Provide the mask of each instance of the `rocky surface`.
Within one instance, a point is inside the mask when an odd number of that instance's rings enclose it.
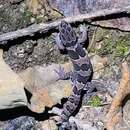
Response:
[[[48,116],[46,118],[46,115],[42,114],[45,111],[45,108],[50,108],[56,104],[58,103],[61,104],[61,99],[69,96],[71,92],[72,87],[71,86],[70,81],[57,81],[59,76],[55,73],[54,69],[58,69],[60,65],[54,64],[45,67],[39,66],[37,66],[33,68],[29,68],[26,70],[18,74],[12,71],[10,67],[4,62],[2,56],[3,52],[1,49],[1,57],[0,62],[1,70],[0,74],[2,75],[3,73],[8,74],[1,77],[1,80],[0,85],[1,91],[0,98],[2,99],[0,102],[0,112],[3,113],[2,111],[3,109],[7,109],[7,112],[4,112],[5,119],[2,115],[0,119],[0,120],[4,118],[4,120],[6,120],[11,117],[12,110],[8,110],[10,108],[14,108],[20,106],[26,106],[31,110],[26,109],[22,109],[20,112],[20,108],[18,108],[19,114],[17,114],[17,111],[13,110],[15,111],[13,115],[12,115],[14,119],[7,121],[3,124],[4,123],[0,122],[0,129],[5,130],[14,130],[12,129],[22,130],[31,129],[29,130],[42,129],[50,129],[47,127],[54,128],[55,125],[55,130],[57,127],[56,125],[53,120],[50,125],[49,121],[41,122],[37,123],[33,117],[27,117],[29,116],[23,117],[22,115],[26,114],[26,115],[30,114],[39,120],[41,118],[40,117],[45,120]],[[62,65],[68,70],[72,69],[71,68],[70,64],[67,63],[67,64]],[[40,113],[42,113],[38,117],[38,114],[34,114],[31,112]],[[9,115],[6,113],[10,113]]]
[[[68,57],[61,55],[54,45],[51,35],[55,30],[52,31],[43,36],[43,34],[36,34],[32,37],[26,37],[19,39],[8,41],[9,45],[2,46],[3,50],[0,51],[0,85],[1,89],[0,94],[0,104],[0,109],[8,109],[6,111],[1,111],[0,124],[0,130],[27,130],[25,129],[34,130],[57,130],[58,128],[54,120],[48,112],[50,109],[58,103],[58,106],[62,107],[64,100],[60,100],[69,96],[72,90],[70,81],[64,81],[58,80],[58,76],[53,70],[58,68],[61,62],[67,72],[72,69],[72,65],[68,61]],[[98,92],[87,103],[85,95],[83,101],[81,108],[76,116],[70,119],[71,122],[75,121],[78,126],[78,130],[85,130],[89,129],[94,130],[104,130],[105,128],[106,113],[108,112],[113,96],[116,94],[121,76],[121,67],[122,59],[130,52],[130,34],[114,30],[102,29],[98,27],[91,27],[90,36],[90,43],[88,47],[89,54],[93,65],[94,71],[93,79],[98,81],[96,85],[101,85],[106,88],[109,91],[102,93]],[[48,21],[56,19],[61,16],[57,11],[50,8],[46,0],[27,0],[23,1],[19,0],[1,0],[0,3],[0,34],[22,28],[33,23],[36,23]],[[53,8],[61,11],[65,16],[76,15],[82,13],[108,8],[117,7],[121,5],[124,6],[129,4],[129,0],[121,1],[123,0],[113,1],[108,0],[106,1],[89,1],[83,0],[65,1],[49,0],[50,4]],[[116,130],[129,130],[129,99],[123,106],[123,120],[116,126]],[[113,26],[124,30],[129,29],[129,21],[126,19],[118,19],[115,21],[110,21],[106,23],[104,21],[99,23],[111,27]],[[9,109],[16,106],[28,106],[25,108]],[[127,57],[128,64],[130,65],[130,58]],[[71,2],[74,6],[69,6]],[[14,112],[11,116],[12,110]]]
[[[54,62],[55,63],[66,61],[69,59],[65,56],[63,56],[58,52],[55,47],[51,36],[48,37],[43,39],[42,36],[38,38],[37,38],[34,40],[22,40],[11,43],[14,44],[10,47],[7,47],[4,52],[4,54],[3,56],[7,64],[9,64],[14,71],[16,72],[20,72],[20,71],[32,66],[46,64],[46,65],[50,64]],[[15,44],[17,43],[19,44]]]
[[[3,51],[1,48],[0,53],[0,91],[1,89],[0,94],[0,109],[14,108],[15,107],[22,106],[26,106],[27,104],[27,100],[24,90],[24,83],[20,77],[14,72],[10,69],[10,68],[4,61],[2,57],[3,53]]]
[[[28,17],[28,15],[25,19],[24,9],[25,11],[24,7],[25,5],[21,3],[17,4],[11,4],[11,1],[6,1],[8,0],[4,1],[5,0],[1,1],[0,2],[0,34],[3,34],[1,33],[17,30],[15,29],[26,27],[28,24],[29,26],[29,21],[27,17]]]
[[[58,69],[59,65],[55,64],[48,65],[39,66],[31,67],[27,69],[18,73],[17,71],[17,73],[24,82],[25,87],[32,95],[27,105],[30,110],[37,113],[42,113],[45,109],[45,107],[50,108],[57,103],[61,103],[61,99],[70,95],[71,91],[71,85],[69,81],[57,81],[58,77],[54,71],[54,69]],[[95,55],[94,53],[90,54],[91,59],[94,69],[94,79],[98,80],[101,84],[101,81],[105,87],[109,90],[110,95],[114,96],[119,83],[120,75],[119,77],[120,71],[120,66],[117,66],[117,63],[111,66],[105,66],[109,64],[111,55],[112,53],[102,57],[102,55],[96,50],[99,53]],[[79,123],[78,130],[82,129],[84,130],[88,128],[91,129],[98,130],[102,130],[106,127],[104,122],[105,118],[105,114],[107,113],[109,107],[106,107],[108,106],[112,99],[104,93],[105,94],[101,94],[97,95],[101,98],[102,103],[99,104],[107,104],[105,108],[104,105],[101,107],[94,108],[87,105],[87,104],[84,97],[83,105],[84,104],[83,106],[74,120],[78,125]],[[50,122],[48,119],[47,121],[43,122],[45,121],[37,122],[39,126],[36,126],[36,129],[43,129],[44,128],[45,130],[55,128],[56,129],[54,121],[50,126]],[[62,65],[64,66],[66,71],[68,71],[72,69],[72,65],[69,63]],[[10,126],[10,122],[8,120],[7,123],[4,123],[8,126],[3,125],[2,128]],[[97,104],[98,102],[93,101],[89,104]],[[19,125],[19,129],[23,128],[22,127],[20,123]],[[21,118],[20,118],[22,123],[22,119],[23,119],[24,122],[24,118]],[[118,64],[122,62],[118,60]],[[98,42],[95,44],[99,44]],[[33,125],[35,126],[35,122]],[[24,55],[19,54],[22,56]],[[19,118],[16,119],[19,120]],[[100,54],[101,56],[98,55]],[[40,128],[39,127],[40,124]]]
[[[57,62],[66,60],[66,58],[65,57],[60,55],[55,49],[51,36],[50,37],[51,31],[43,36],[43,34],[40,34],[36,35],[32,38],[26,37],[18,39],[11,41],[9,41],[9,45],[5,46],[4,47],[4,54],[3,56],[5,60],[11,67],[15,72],[18,72],[32,66],[37,65],[46,64],[50,64],[53,62]],[[57,18],[61,16],[58,12],[52,10],[47,3],[47,1],[43,1],[39,2],[36,0],[29,1],[27,0],[23,1],[19,0],[15,0],[5,1],[1,0],[0,3],[0,34],[7,32],[13,31],[18,29],[26,27],[34,23],[44,22],[53,19]],[[37,6],[41,6],[42,7],[38,10],[40,11],[35,14],[33,10],[35,8],[37,11]],[[44,7],[44,3],[46,4]]]
[[[78,114],[77,114],[75,118],[72,117],[70,120],[73,121],[75,121],[78,126],[78,130],[85,130],[89,129],[94,130],[103,130],[105,129],[103,120],[105,119],[105,114],[107,113],[106,109],[107,111],[107,106],[103,107],[97,107],[97,108],[95,107],[83,106],[80,110]]]
[[[39,125],[37,121],[36,122],[34,118],[26,116],[22,116],[22,117],[17,118],[13,120],[11,120],[7,123],[5,128],[2,130],[34,130],[39,129],[37,130],[42,130],[41,125],[40,127],[40,123]],[[24,124],[23,122],[24,120]]]
[[[112,0],[114,1],[108,0],[70,0],[66,1],[58,0],[49,0],[50,5],[55,9],[62,13],[63,15],[67,17],[68,16],[72,16],[80,14],[95,12],[105,9],[110,9],[110,10],[114,8],[120,7],[122,8],[126,6],[130,5],[130,1],[128,0]],[[116,17],[115,16],[111,16],[113,17],[109,18],[114,20],[108,20],[104,21],[102,18],[102,21],[95,22],[92,24],[94,24],[106,27],[110,27],[117,28],[123,30],[130,31],[129,20],[129,18],[128,17],[124,18],[112,19]],[[103,18],[106,19],[108,18]]]
[[[1,92],[0,96],[2,100],[0,102],[0,109],[15,108],[13,107],[24,106],[28,106],[33,111],[40,113],[44,111],[45,107],[51,107],[59,102],[63,97],[67,97],[70,95],[71,91],[71,86],[69,82],[69,81],[64,82],[60,81],[56,82],[58,80],[58,76],[55,72],[54,69],[58,69],[59,65],[54,64],[50,66],[46,67],[38,67],[30,68],[23,72],[19,73],[19,75],[12,71],[10,67],[5,63],[2,57],[3,53],[2,49],[0,52],[0,64],[1,68],[0,75],[5,74],[4,76],[1,76],[0,83]],[[28,105],[26,92],[25,89],[31,93],[32,95],[30,102],[30,106]],[[70,68],[70,65],[68,63],[67,65],[63,65],[65,66],[69,68]],[[45,74],[49,73],[48,74],[48,75]]]

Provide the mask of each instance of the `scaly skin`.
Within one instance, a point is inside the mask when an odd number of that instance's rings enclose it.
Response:
[[[59,49],[66,49],[71,60],[73,64],[73,69],[74,67],[73,74],[75,75],[73,79],[73,89],[72,93],[65,104],[64,104],[62,112],[60,116],[62,127],[67,128],[67,126],[69,130],[69,126],[68,121],[70,116],[74,113],[80,102],[81,96],[81,94],[84,89],[89,92],[90,91],[91,93],[91,88],[89,85],[93,71],[92,66],[90,60],[88,56],[82,47],[81,43],[84,41],[85,39],[86,41],[84,33],[81,39],[78,39],[75,32],[72,28],[67,22],[63,21],[62,21],[59,27],[59,33],[56,37],[56,40],[55,40]],[[58,72],[57,72],[62,78],[63,79],[63,73],[64,73],[62,69],[62,73]]]

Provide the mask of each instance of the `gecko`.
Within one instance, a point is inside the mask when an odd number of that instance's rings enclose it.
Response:
[[[72,87],[73,87],[71,95],[69,96],[67,101],[63,106],[63,108],[60,117],[60,122],[62,127],[70,129],[69,123],[68,121],[70,116],[74,113],[77,108],[79,104],[81,99],[82,91],[85,90],[88,94],[92,92],[93,91],[93,87],[89,84],[91,84],[91,79],[93,72],[92,64],[91,63],[90,59],[85,51],[82,46],[83,46],[83,44],[87,39],[87,31],[85,28],[85,26],[79,29],[82,33],[82,37],[78,37],[76,33],[73,29],[70,24],[65,21],[61,21],[60,25],[59,26],[59,33],[57,34],[55,34],[55,39],[56,45],[57,45],[59,50],[66,50],[68,55],[69,56],[73,66],[73,71],[70,75],[70,73],[65,74],[64,70],[62,68],[58,69],[60,70],[55,72],[58,73],[60,79],[67,79],[69,76],[72,82]]]

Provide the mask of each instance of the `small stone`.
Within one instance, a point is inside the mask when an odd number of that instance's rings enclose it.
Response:
[[[94,55],[91,59],[91,60],[93,67],[94,73],[93,77],[94,79],[98,79],[103,75],[104,69],[104,64],[108,63],[107,62],[107,58],[103,58],[97,55]]]
[[[58,128],[56,124],[53,120],[47,120],[43,122],[40,122],[41,125],[43,130],[53,130],[51,129],[55,130],[58,130]]]
[[[35,18],[33,17],[30,18],[31,23],[34,23],[35,22]]]

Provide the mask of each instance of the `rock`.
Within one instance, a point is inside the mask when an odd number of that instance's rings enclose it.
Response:
[[[29,107],[32,111],[39,113],[43,112],[46,106],[50,108],[54,105],[58,103],[61,103],[61,99],[64,98],[68,97],[71,94],[72,90],[71,84],[70,81],[68,81],[58,80],[58,76],[54,70],[54,69],[58,69],[59,65],[55,64],[53,64],[45,67],[37,66],[33,68],[29,68],[26,70],[20,73],[19,74],[19,75],[23,80],[26,86],[25,88],[32,94],[32,96],[30,100],[31,103]],[[70,70],[72,68],[70,63],[67,63],[60,66],[62,66],[65,68],[66,72]]]
[[[112,19],[105,21],[106,20],[100,21],[95,22],[95,24],[99,25],[103,27],[103,26],[107,27],[118,28],[122,30],[126,31],[130,30],[129,19],[130,18],[119,18],[115,19]]]
[[[28,68],[33,66],[40,65],[42,66],[43,64],[48,65],[52,64],[53,63],[64,63],[68,59],[66,55],[61,55],[57,49],[53,49],[55,48],[53,42],[54,42],[50,36],[49,37],[43,38],[41,37],[35,40],[25,40],[17,41],[17,44],[10,47],[6,49],[5,50],[3,55],[4,59],[9,66],[16,72],[19,72],[24,70]],[[15,44],[15,42],[14,40],[12,44]]]
[[[125,125],[126,123],[129,128],[130,126],[130,100],[128,100],[125,104],[123,108],[123,119],[125,123]]]
[[[40,123],[43,130],[58,130],[58,128],[56,124],[53,120],[48,120],[44,121]]]
[[[26,4],[29,10],[33,15],[38,16],[37,19],[38,20],[39,18],[40,22],[42,22],[45,21],[43,22],[50,20],[48,19],[53,19],[53,20],[61,17],[62,15],[57,11],[50,7],[50,5],[49,5],[47,0],[26,0]]]
[[[92,56],[91,60],[93,67],[94,72],[93,79],[98,79],[103,75],[104,69],[104,65],[108,64],[107,63],[107,58],[105,58],[107,57],[103,58],[97,55],[93,55],[95,56]]]
[[[9,65],[11,68],[12,69],[16,72],[20,71],[20,69],[26,69],[30,64],[31,61],[32,63],[32,58],[30,57],[30,53],[31,55],[34,49],[35,44],[36,46],[36,41],[31,40],[27,40],[25,41],[21,44],[17,44],[13,46],[10,47],[6,53],[5,51],[3,56],[6,63],[9,64]]]
[[[42,88],[32,93],[33,95],[30,101],[31,103],[31,110],[35,112],[42,113],[44,111],[45,107],[49,107],[50,108],[54,105],[58,103],[61,103],[61,99],[67,97],[71,94],[71,86],[69,81],[63,81],[65,82],[60,82],[52,84],[50,84],[50,85]],[[68,93],[66,92],[67,90],[68,92]]]
[[[10,69],[10,68],[4,61],[2,57],[3,53],[3,51],[4,50],[0,49],[0,109],[5,109],[12,108],[20,106],[26,106],[27,104],[27,100],[24,89],[24,83],[18,75]]]
[[[40,0],[41,1],[37,0],[26,0],[26,4],[29,9],[29,11],[33,13],[34,15],[38,13],[38,10],[42,8],[42,4],[40,3],[44,3]]]
[[[1,17],[0,22],[0,34],[7,32],[14,31],[21,28],[27,27],[30,23],[29,17],[30,17],[28,13],[29,12],[21,12],[21,8],[23,1],[24,0],[1,0],[0,3],[0,19]],[[26,10],[26,8],[23,9]],[[17,42],[18,44],[18,41]]]
[[[129,0],[117,0],[119,1],[112,0],[114,1],[108,0],[77,0],[70,0],[66,1],[58,0],[48,0],[51,7],[52,7],[59,12],[61,12],[64,16],[68,17],[69,16],[76,16],[80,14],[90,13],[100,11],[104,9],[108,9],[108,10],[116,8],[122,8],[127,6],[130,5],[130,4]],[[130,22],[129,18],[125,17],[125,18],[112,19],[108,20],[109,19],[102,21],[101,20],[93,24],[96,24],[104,27],[111,27],[116,28],[127,31],[130,31]]]
[[[71,117],[70,120],[69,120],[71,124],[75,122],[77,126],[78,130],[90,130],[88,129],[93,130],[97,130],[97,129],[94,125],[93,127],[93,123],[88,121],[80,120],[76,119],[78,118]]]
[[[75,117],[71,117],[70,120],[71,124],[73,122],[75,122],[78,128],[78,130],[82,129],[83,130],[104,130],[104,123],[106,111],[109,109],[106,107],[96,107],[82,106],[82,107],[79,112]]]
[[[22,116],[8,121],[5,123],[5,128],[1,127],[0,126],[1,129],[0,130],[42,130],[40,123],[39,123],[32,117],[26,116]]]

